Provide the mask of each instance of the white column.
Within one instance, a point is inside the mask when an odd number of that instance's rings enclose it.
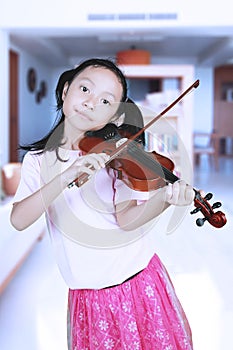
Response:
[[[2,190],[2,176],[1,169],[4,164],[8,162],[9,158],[9,35],[4,30],[0,29],[0,51],[1,55],[0,62],[0,202],[4,198],[4,194]]]
[[[0,29],[0,51],[1,55],[0,62],[0,117],[0,166],[8,162],[9,160],[9,35],[5,30]]]

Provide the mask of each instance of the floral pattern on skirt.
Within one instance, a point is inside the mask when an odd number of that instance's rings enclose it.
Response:
[[[98,290],[85,289],[79,290],[69,290],[68,311],[68,336],[71,350],[189,350],[193,349],[191,331],[183,309],[175,293],[174,288],[167,272],[157,255],[154,255],[149,264],[145,269],[134,277],[123,283],[117,286]]]

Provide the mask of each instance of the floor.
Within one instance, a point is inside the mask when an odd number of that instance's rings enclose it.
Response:
[[[233,311],[233,246],[232,231],[233,206],[232,202],[233,194],[233,159],[223,158],[220,162],[220,171],[216,172],[209,164],[206,159],[202,159],[200,166],[194,171],[194,187],[202,189],[206,192],[214,192],[214,201],[221,201],[223,205],[220,209],[225,213],[228,221],[224,227],[217,229],[206,223],[200,228],[195,225],[195,221],[199,214],[193,215],[187,214],[175,231],[168,235],[158,235],[158,254],[166,266],[172,279],[178,295],[184,308],[192,328],[195,350],[233,350],[232,339]],[[5,290],[0,297],[0,349],[5,350],[66,350],[66,309],[67,289],[61,277],[54,261],[48,235],[40,242],[39,242],[18,273]],[[164,225],[168,220],[164,215]]]

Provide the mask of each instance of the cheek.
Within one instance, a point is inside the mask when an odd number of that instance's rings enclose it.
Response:
[[[98,106],[95,108],[94,115],[94,120],[96,120],[96,122],[108,122],[108,120],[110,120],[112,115],[111,111],[107,108],[102,106]]]
[[[70,115],[69,110],[66,106],[67,105],[63,104],[63,109],[62,107],[63,114],[67,117]]]
[[[98,119],[100,121],[108,123],[111,119],[112,120],[115,115],[117,111],[117,108],[114,106],[111,107],[107,106],[100,106],[95,109],[96,114],[96,119]]]
[[[63,102],[63,111],[64,115],[68,116],[69,114],[70,116],[71,110],[71,104],[72,106],[69,96],[66,96],[66,97]]]
[[[107,123],[111,122],[112,118],[112,113],[110,116],[109,112],[107,113],[103,110],[98,110],[98,112],[96,112],[94,118],[92,120],[92,130],[98,130],[105,126]]]

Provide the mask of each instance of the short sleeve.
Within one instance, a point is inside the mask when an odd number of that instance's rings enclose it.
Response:
[[[138,203],[139,204],[142,202],[147,201],[150,197],[150,192],[140,191],[135,190],[126,184],[121,180],[120,179],[116,179],[114,182],[115,197],[114,200],[115,204],[118,204],[127,201],[136,200]]]
[[[22,164],[20,182],[15,195],[14,198],[14,202],[18,202],[27,197],[38,190],[41,186],[40,169],[40,160],[41,156],[36,154],[31,153],[33,152],[28,152],[24,157]]]

